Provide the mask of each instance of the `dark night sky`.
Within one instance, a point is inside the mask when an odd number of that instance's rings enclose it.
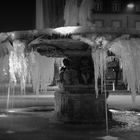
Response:
[[[17,0],[19,1],[11,0],[2,0],[0,4],[0,32],[14,31],[17,30],[25,30],[34,29],[35,27],[35,0]]]

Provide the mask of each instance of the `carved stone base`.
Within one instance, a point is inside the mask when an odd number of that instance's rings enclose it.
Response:
[[[79,93],[76,93],[76,89],[74,94],[65,90],[59,90],[55,92],[55,106],[56,118],[61,121],[68,122],[85,123],[100,122],[105,121],[105,99],[104,95],[100,95],[97,99],[94,93],[89,93],[89,89],[88,88],[88,92],[83,94]]]

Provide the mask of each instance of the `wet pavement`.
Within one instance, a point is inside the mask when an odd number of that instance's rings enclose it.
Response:
[[[26,112],[21,112],[15,113],[1,114],[0,121],[0,139],[10,140],[9,139],[9,138],[13,140],[32,140],[30,139],[39,140],[59,140],[57,139],[66,140],[85,140],[91,138],[89,137],[94,137],[92,129],[96,129],[92,126],[87,125],[71,124],[65,124],[61,122],[55,121],[56,120],[52,119],[53,115],[54,112],[51,112],[49,111],[48,113],[42,112],[37,113],[33,112],[28,113]]]
[[[113,113],[113,122],[109,122],[109,126],[108,133],[106,133],[106,127],[105,122],[98,124],[74,124],[61,122],[56,120],[54,116],[55,116],[54,107],[54,96],[52,95],[44,96],[44,95],[37,98],[34,96],[27,96],[16,96],[10,100],[10,105],[12,109],[5,111],[6,107],[6,102],[7,98],[3,96],[0,100],[0,140],[57,140],[103,140],[101,139],[110,140],[140,140],[140,112],[129,111],[125,111],[111,110]],[[113,99],[117,97],[116,95],[111,98],[109,106],[116,107],[121,107],[121,104],[116,100]],[[122,102],[123,107],[125,97],[121,96]],[[127,103],[126,107],[130,107],[131,105]]]
[[[32,140],[30,139],[37,140],[94,140],[98,139],[99,140],[103,139],[112,140],[139,140],[140,138],[140,115],[138,112],[122,111],[111,110],[113,113],[113,119],[118,123],[115,123],[109,122],[109,132],[107,135],[106,130],[105,123],[99,124],[75,124],[60,122],[56,120],[54,116],[54,112],[52,108],[45,108],[47,109],[41,107],[40,110],[37,106],[37,108],[33,108],[17,109],[11,110],[8,112],[1,112],[0,117],[0,140]]]

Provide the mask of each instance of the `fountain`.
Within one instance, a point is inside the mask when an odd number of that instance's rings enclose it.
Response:
[[[114,48],[120,43],[121,49],[124,48],[125,44],[124,42],[128,43],[130,41],[122,41],[121,43],[118,41],[128,38],[126,36],[121,38],[116,38],[116,36],[108,34],[98,35],[100,31],[96,31],[95,28],[87,27],[65,27],[63,28],[51,29],[20,32],[12,32],[4,35],[1,42],[8,42],[7,50],[10,55],[9,62],[10,86],[15,86],[20,80],[21,92],[24,96],[25,92],[25,87],[26,81],[30,82],[33,86],[33,91],[38,95],[43,90],[47,91],[47,85],[52,83],[53,79],[59,88],[55,92],[55,118],[59,121],[77,123],[88,123],[101,122],[107,119],[111,119],[111,113],[109,113],[106,101],[108,97],[106,82],[106,74],[108,69],[107,65],[108,57],[107,52],[110,51],[120,56],[119,59],[123,67],[125,77],[124,79],[132,90],[135,91],[134,84],[129,83],[132,77],[127,78],[128,72],[131,76],[134,74],[134,70],[132,68],[130,73],[128,69],[124,68],[129,66],[123,62],[129,57],[123,57],[121,53]],[[54,63],[56,63],[56,58],[64,58],[67,62],[60,70],[60,79],[54,79],[53,78],[54,68]],[[133,81],[138,89],[139,83],[138,79],[134,78]],[[12,44],[8,43],[12,40]],[[129,48],[125,50],[132,50]],[[137,75],[139,73],[136,71]],[[134,43],[134,41],[130,43]],[[61,65],[57,65],[57,67]]]
[[[64,76],[62,80],[59,81],[59,88],[55,93],[55,108],[56,116],[57,120],[66,122],[77,123],[93,123],[105,121],[105,94],[102,94],[100,92],[98,98],[96,97],[96,93],[94,85],[94,71],[93,64],[91,56],[86,56],[82,57],[78,56],[72,56],[68,58],[70,59],[71,57],[71,65],[72,69],[69,68],[69,74],[68,71],[64,72],[63,76]],[[110,118],[111,120],[111,115]]]
[[[108,90],[108,62],[113,63],[113,70],[114,68],[114,59],[120,60],[119,66],[123,75],[123,80],[125,83],[132,94],[133,101],[135,101],[136,92],[139,91],[140,79],[139,74],[140,68],[139,63],[140,59],[139,54],[139,37],[136,38],[132,32],[132,37],[126,35],[122,36],[122,31],[124,30],[110,30],[100,29],[80,27],[68,27],[61,28],[29,31],[5,33],[0,34],[0,40],[1,44],[0,49],[5,49],[5,51],[0,51],[0,76],[11,76],[10,82],[6,79],[8,85],[5,86],[4,95],[8,93],[7,108],[14,106],[13,109],[0,114],[1,122],[1,132],[4,136],[13,137],[18,139],[21,135],[18,134],[25,132],[24,133],[23,137],[27,139],[31,133],[35,137],[44,136],[43,140],[47,138],[54,139],[67,139],[65,138],[74,139],[88,138],[95,139],[126,139],[139,138],[139,130],[140,126],[139,121],[139,112],[129,111],[108,110],[107,99],[109,95]],[[49,98],[48,101],[44,100],[45,96],[42,97],[41,104],[37,100],[42,92],[48,92],[48,85],[56,83],[58,87],[54,89],[55,91],[55,109],[47,104],[53,97]],[[111,85],[112,90],[117,90],[115,81],[114,79]],[[26,97],[31,93],[34,99],[29,101],[27,98],[21,98]],[[107,56],[108,50],[116,55],[114,56]],[[60,73],[55,73],[54,64],[57,69],[60,67]],[[28,94],[27,85],[26,80],[30,86],[30,92]],[[11,50],[17,49],[11,52],[10,66],[9,63],[9,57]],[[16,99],[12,97],[12,94],[19,95]],[[22,43],[24,44],[23,49],[19,49]],[[61,64],[63,59],[65,60],[65,65]],[[16,45],[9,48],[8,46],[13,44]],[[3,89],[4,82],[2,82],[1,86]],[[30,108],[27,104],[31,101]],[[18,99],[18,103],[12,104]],[[17,45],[13,43],[18,40]],[[54,79],[52,73],[56,74]],[[123,102],[127,98],[123,97]],[[117,33],[121,34],[119,38]],[[106,134],[104,130],[106,125]],[[9,67],[12,68],[9,72]],[[26,90],[24,89],[26,83]],[[111,124],[109,128],[108,123]],[[17,85],[19,86],[17,91]]]

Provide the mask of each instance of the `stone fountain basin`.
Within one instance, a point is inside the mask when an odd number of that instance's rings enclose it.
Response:
[[[39,96],[35,95],[20,95],[10,96],[9,105],[8,104],[9,108],[23,108],[37,106],[54,106],[54,95],[52,94],[48,94],[46,95],[37,95]],[[0,96],[0,110],[8,108],[7,107],[7,97],[6,95],[4,96]]]

